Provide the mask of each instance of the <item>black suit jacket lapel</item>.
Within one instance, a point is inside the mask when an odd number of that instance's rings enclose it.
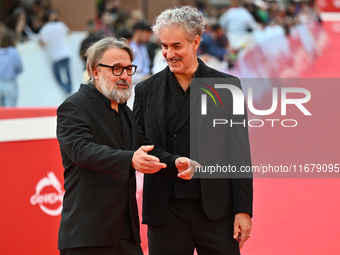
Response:
[[[155,80],[155,93],[154,93],[152,101],[155,103],[154,106],[157,113],[158,118],[158,122],[162,139],[164,146],[166,146],[166,96],[167,76],[169,69],[169,68],[164,69],[164,74],[163,74]]]

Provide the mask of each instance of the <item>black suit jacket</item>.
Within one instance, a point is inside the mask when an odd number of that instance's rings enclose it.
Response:
[[[166,148],[166,86],[169,73],[169,67],[154,75],[148,79],[138,84],[135,89],[134,112],[138,123],[141,129],[150,140],[157,146],[163,149]],[[200,179],[201,191],[201,197],[204,210],[208,218],[212,220],[219,220],[223,218],[237,213],[244,212],[252,215],[253,188],[251,178],[246,179],[225,178],[221,179]],[[143,224],[158,225],[162,224],[165,220],[168,204],[169,194],[169,188],[167,180],[158,176],[144,176],[143,205]],[[239,141],[245,149],[242,156],[236,158],[243,160],[238,165],[251,165],[248,132],[245,127],[234,139],[240,138]],[[238,81],[237,86],[241,87],[237,78],[208,67],[199,59],[200,69],[200,78],[232,78]],[[181,134],[181,128],[184,127],[185,123],[190,121],[190,110],[188,107],[180,120],[177,127],[178,134]],[[181,146],[181,142],[190,140],[188,137],[181,137],[177,135],[178,146]],[[233,151],[230,144],[226,144],[226,151]],[[229,104],[233,104],[230,100]],[[228,135],[233,137],[233,134]]]
[[[139,223],[135,193],[136,189],[135,173],[131,166],[131,162],[134,151],[144,144],[151,144],[141,133],[131,110],[124,105],[127,118],[132,130],[131,137],[132,147],[126,149],[121,137],[113,132],[112,113],[101,96],[96,90],[88,85],[81,85],[79,91],[72,95],[61,104],[57,111],[57,134],[64,168],[65,190],[59,233],[58,248],[62,249],[78,247],[101,246],[110,246],[116,244],[121,239],[127,214],[131,220],[133,236],[136,242],[140,244],[139,229]],[[154,153],[161,157],[162,161],[169,164],[174,161],[174,157],[166,153]],[[170,174],[176,175],[177,170]]]

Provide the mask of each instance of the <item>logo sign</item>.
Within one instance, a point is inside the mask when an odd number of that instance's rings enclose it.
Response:
[[[60,182],[53,172],[48,172],[47,177],[43,177],[37,184],[35,188],[35,194],[30,198],[30,202],[33,206],[38,205],[42,211],[51,216],[57,216],[61,214],[62,207],[62,203],[64,192],[62,186]]]
[[[286,115],[287,110],[286,109],[288,104],[294,105],[305,115],[313,115],[302,105],[311,99],[311,93],[307,89],[301,88],[297,88],[281,87],[281,115]],[[213,86],[217,89],[226,89],[230,91],[232,95],[233,99],[233,115],[244,115],[245,111],[244,106],[245,99],[243,93],[241,89],[234,85],[228,84],[216,84]],[[272,105],[270,109],[262,110],[255,109],[253,102],[253,89],[249,86],[247,100],[249,111],[253,113],[253,114],[265,116],[274,113],[277,108],[278,104],[278,88],[272,88]],[[207,98],[206,94],[201,94],[201,114],[206,116],[207,112]],[[299,93],[304,95],[304,98],[297,98],[293,99],[287,98],[287,93]],[[210,92],[204,89],[199,88],[211,96],[214,102],[216,107],[217,105],[216,101],[213,96]],[[221,100],[215,89],[209,86],[218,98],[222,106]]]
[[[217,108],[217,103],[215,97],[216,96],[219,101],[222,107],[222,102],[220,97],[216,90],[211,86],[210,86],[207,84],[199,83],[205,86],[207,88],[201,88],[199,89],[203,91],[207,94],[202,94],[201,97],[202,102],[201,107],[201,113],[202,115],[206,115],[207,113],[207,95],[208,94],[210,96],[214,103]],[[213,93],[209,92],[212,91]]]
[[[294,84],[300,80],[257,80],[250,80],[251,84],[245,79],[245,96],[240,86],[236,85],[232,79],[221,79],[221,82],[216,79],[197,79],[199,95],[201,104],[200,115],[205,116],[210,113],[217,114],[212,124],[214,128],[218,125],[227,125],[231,127],[239,125],[257,128],[269,125],[273,127],[280,125],[283,127],[296,127],[298,123],[297,119],[285,118],[288,114],[287,110],[291,109],[296,111],[289,112],[289,116],[298,116],[296,110],[304,116],[310,116],[313,114],[306,108],[306,104],[311,100],[311,92],[307,89],[301,87],[283,86],[283,84]],[[251,113],[249,116],[257,118],[242,118],[247,112]],[[232,106],[232,115],[229,115],[229,110]],[[265,96],[265,102],[260,102]],[[278,118],[277,111],[282,118]],[[222,115],[224,110],[227,115]],[[260,106],[254,106],[260,104]]]

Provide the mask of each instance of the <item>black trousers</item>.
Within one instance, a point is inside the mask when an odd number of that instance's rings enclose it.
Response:
[[[201,201],[181,200],[169,200],[169,206],[166,221],[163,225],[157,226],[148,226],[149,255],[192,255],[195,248],[199,255],[240,255],[238,242],[233,237],[233,230],[234,216],[217,221],[212,221],[207,218],[202,207]]]
[[[131,240],[127,239],[122,239],[118,244],[114,246],[102,247],[90,247],[74,248],[70,249],[60,250],[60,255],[143,255],[143,253],[140,244],[137,244]]]

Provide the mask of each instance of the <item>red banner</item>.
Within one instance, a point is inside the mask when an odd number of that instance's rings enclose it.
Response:
[[[322,12],[340,12],[340,0],[316,0],[317,4]]]
[[[47,139],[37,140],[36,136],[31,140],[18,140],[14,137],[10,136],[6,130],[13,128],[21,128],[22,131],[19,137],[25,136],[28,126],[34,124],[35,120],[44,120],[55,113],[55,109],[34,110],[34,109],[21,110],[15,109],[2,109],[0,112],[0,139],[1,169],[0,174],[1,186],[1,194],[0,202],[3,208],[0,212],[1,225],[0,232],[1,243],[0,250],[0,254],[27,254],[27,252],[37,254],[58,254],[57,245],[57,236],[59,225],[62,202],[62,197],[64,192],[62,187],[63,179],[63,171],[58,144],[56,139]],[[6,141],[6,139],[11,139],[11,141]]]

